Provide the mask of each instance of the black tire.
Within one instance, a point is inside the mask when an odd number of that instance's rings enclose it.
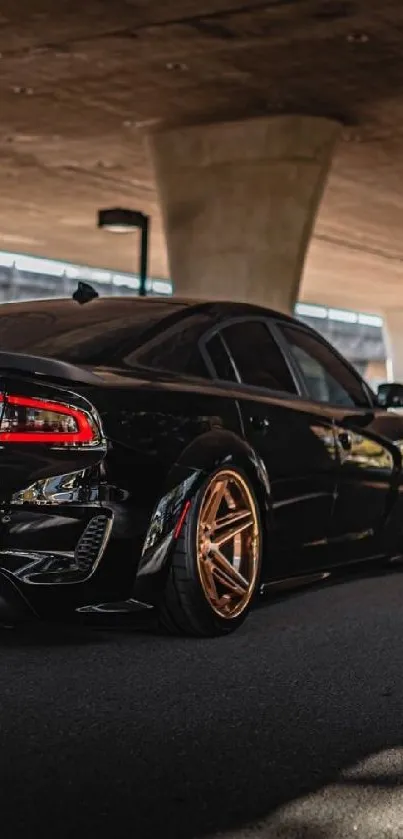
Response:
[[[159,614],[159,621],[161,629],[170,634],[203,637],[223,636],[233,632],[243,624],[251,607],[259,582],[263,539],[259,507],[251,481],[241,469],[234,467],[230,469],[218,469],[209,476],[193,499],[174,550],[168,578]],[[217,613],[208,597],[202,582],[202,576],[198,559],[198,529],[200,513],[207,493],[217,480],[224,474],[235,475],[247,492],[247,497],[253,505],[254,527],[254,561],[253,581],[248,589],[247,601],[241,611],[234,616],[224,617]]]

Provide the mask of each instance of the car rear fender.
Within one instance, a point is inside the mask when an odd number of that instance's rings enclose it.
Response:
[[[141,558],[137,572],[134,596],[148,602],[155,601],[164,586],[177,536],[177,532],[206,477],[220,467],[238,468],[246,474],[252,485],[258,501],[263,529],[263,552],[265,556],[271,517],[270,482],[266,469],[262,461],[248,444],[231,432],[218,429],[214,429],[196,439],[185,449],[179,461],[172,467],[166,480],[162,494],[153,511],[144,544]]]

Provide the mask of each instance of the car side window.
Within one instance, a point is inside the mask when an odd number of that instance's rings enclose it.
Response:
[[[199,348],[199,338],[209,321],[207,317],[198,316],[184,319],[155,337],[126,356],[123,361],[127,366],[134,367],[138,365],[161,371],[173,372],[203,378],[210,378],[210,374]]]
[[[222,340],[220,333],[216,332],[205,344],[205,348],[213,365],[216,377],[222,381],[235,382],[237,381],[236,373],[234,366]]]
[[[268,327],[263,321],[255,320],[244,320],[223,327],[221,331],[222,336],[237,370],[241,381],[246,384],[296,394],[296,386],[286,361],[277,343],[273,337]]]
[[[281,324],[279,327],[286,339],[295,363],[304,380],[310,397],[313,401],[331,404],[342,407],[365,407],[369,404],[367,395],[361,381],[327,345],[303,329]]]

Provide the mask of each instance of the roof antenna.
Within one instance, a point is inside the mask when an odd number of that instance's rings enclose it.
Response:
[[[91,301],[99,296],[98,292],[88,283],[79,280],[77,290],[73,293],[72,298],[81,305]]]

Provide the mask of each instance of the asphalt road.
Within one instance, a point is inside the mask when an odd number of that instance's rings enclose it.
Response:
[[[0,634],[0,823],[3,839],[83,837],[155,839],[225,836],[330,839],[403,837],[403,574],[394,573],[288,596],[256,610],[243,630],[224,640],[197,641],[156,637],[144,628],[106,629],[47,627]]]

